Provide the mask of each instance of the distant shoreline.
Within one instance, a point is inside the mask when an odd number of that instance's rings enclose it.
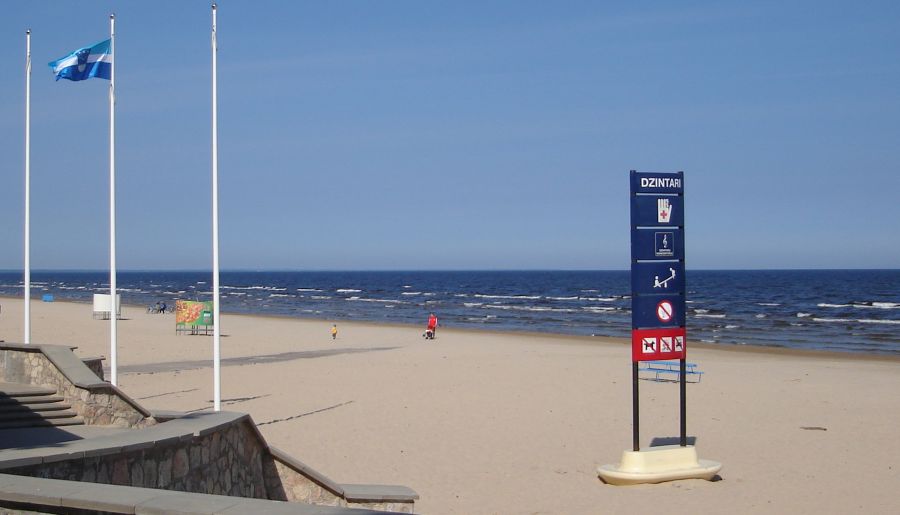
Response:
[[[728,352],[762,354],[832,360],[879,361],[900,362],[900,356],[852,352],[803,349],[795,349],[784,347],[723,342],[719,343],[698,342],[689,340],[691,348]],[[489,334],[519,337],[530,339],[551,337],[564,340],[568,343],[582,345],[589,345],[601,342],[626,347],[631,344],[628,338],[608,336],[589,336],[537,331],[495,330],[489,328],[443,327],[439,331],[476,335]],[[313,322],[333,322],[360,327],[372,326],[416,330],[424,330],[424,320],[422,325],[378,321],[338,319],[258,313],[254,314],[222,311],[229,316],[253,319],[290,320],[301,320]],[[52,301],[58,303],[90,306],[90,302],[67,299]],[[123,303],[123,307],[146,311],[146,305]],[[22,302],[22,298],[0,295],[0,300],[9,300]],[[42,302],[38,299],[32,300],[36,302]]]

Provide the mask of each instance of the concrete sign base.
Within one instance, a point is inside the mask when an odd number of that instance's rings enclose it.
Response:
[[[612,465],[604,465],[598,468],[598,475],[605,483],[613,485],[626,485],[650,483],[658,483],[668,481],[686,479],[699,479],[712,480],[723,465],[709,460],[699,460],[694,446],[686,446],[670,445],[649,448],[641,451],[624,450],[621,462],[618,466]]]

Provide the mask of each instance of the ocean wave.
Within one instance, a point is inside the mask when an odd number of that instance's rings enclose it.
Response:
[[[310,297],[312,298],[310,299],[319,300],[328,300],[333,298],[330,296],[320,296],[314,295]]]
[[[483,306],[483,303],[473,302],[469,303],[469,302],[465,303],[464,302],[464,306],[468,308]]]
[[[535,306],[526,306],[504,305],[491,304],[482,306],[482,308],[486,308],[521,311],[536,312],[558,312],[569,313],[576,311],[572,309],[562,308],[555,308]]]
[[[405,304],[405,302],[394,299],[386,299],[366,298],[362,298],[355,296],[353,296],[346,299],[348,301],[371,302],[377,303],[400,304]]]
[[[727,316],[724,314],[695,314],[694,317],[697,318],[714,318],[719,319],[724,318]]]
[[[614,301],[619,300],[619,298],[613,297],[579,297],[579,300],[585,301],[604,302],[610,302]]]
[[[420,295],[423,293],[421,292],[401,292],[401,295],[414,296]]]
[[[359,293],[363,290],[356,289],[342,288],[334,290],[339,293]]]
[[[496,299],[517,299],[532,300],[536,300],[541,298],[541,296],[517,295],[497,295],[477,294],[472,295],[477,298]]]
[[[727,324],[725,327],[725,329],[736,329],[741,327],[739,325]]]
[[[900,320],[887,320],[865,319],[860,319],[856,321],[860,323],[877,324],[892,324],[890,325],[900,324]]]
[[[604,306],[585,306],[580,309],[587,311],[598,313],[602,313],[616,311],[620,309],[616,307]]]
[[[764,314],[760,313],[762,314],[757,314],[756,313],[755,318],[766,318],[767,316],[768,315]]]
[[[283,294],[273,293],[268,295],[270,296],[268,297],[292,297],[292,296],[288,294]]]
[[[826,308],[843,308],[850,307],[853,305],[849,304],[836,304],[824,303],[820,303],[816,305],[818,306],[816,307]]]
[[[708,309],[699,308],[692,310],[697,314],[704,314],[709,313],[710,310]]]
[[[579,300],[579,296],[563,297],[558,297],[548,296],[543,298],[550,300],[564,301]]]
[[[799,312],[795,315],[799,318],[804,318],[812,316],[812,314],[810,313]]]
[[[780,306],[781,304],[782,303],[764,302],[759,302],[761,303],[757,303],[757,305],[762,306]]]
[[[865,308],[890,309],[900,309],[900,303],[888,302],[854,302],[852,307]]]
[[[323,291],[323,290],[315,288],[297,288],[296,291],[305,292],[319,292]]]
[[[813,317],[812,320],[816,322],[833,323],[851,323],[855,321],[851,319],[837,318],[827,318]]]

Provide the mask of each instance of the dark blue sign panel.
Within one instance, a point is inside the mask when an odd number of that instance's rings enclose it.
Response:
[[[682,195],[684,182],[683,176],[683,172],[671,173],[631,172],[631,190],[632,194],[641,193],[664,193]]]
[[[685,312],[684,185],[683,173],[642,173],[631,171],[632,310],[633,340],[641,344],[633,347],[633,362],[675,356],[684,357]],[[681,339],[680,346],[674,344],[676,336]],[[645,334],[649,330],[663,333]]]
[[[638,294],[658,294],[681,293],[685,290],[684,263],[676,261],[669,262],[661,261],[646,261],[632,264],[632,292]]]
[[[631,213],[632,225],[637,226],[683,226],[683,197],[666,195],[636,195],[632,197]]]
[[[632,300],[632,318],[634,328],[684,327],[685,323],[684,300],[683,295],[678,294],[674,295],[642,295],[634,296]]]
[[[663,227],[659,228],[635,229],[632,232],[632,260],[680,260],[684,258],[684,242],[682,229],[674,227]]]

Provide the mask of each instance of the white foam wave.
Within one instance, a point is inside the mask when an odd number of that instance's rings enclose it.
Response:
[[[468,303],[464,303],[464,306],[469,308],[481,306],[483,305],[483,303],[473,302],[466,302]]]
[[[836,304],[824,303],[820,303],[816,305],[818,306],[816,307],[830,308],[840,308],[851,307],[851,305],[849,304]]]
[[[714,318],[719,319],[724,318],[727,316],[724,314],[695,314],[697,315],[693,315],[697,318]]]
[[[619,300],[614,297],[580,297],[579,300],[587,301],[604,302],[609,302]]]
[[[401,292],[401,295],[414,296],[420,295],[423,293],[421,292]]]
[[[362,298],[355,296],[353,296],[346,299],[348,301],[371,302],[377,303],[398,304],[403,304],[404,302],[393,299],[388,299],[366,298]]]
[[[813,317],[812,320],[817,322],[836,323],[843,323],[852,322],[855,321],[851,319],[837,318],[825,318]]]
[[[865,319],[860,319],[856,321],[860,323],[883,324],[889,324],[893,325],[900,324],[900,320],[887,320]]]
[[[725,329],[736,329],[740,327],[739,325],[727,324],[725,327]]]
[[[709,309],[705,309],[699,308],[698,309],[694,309],[694,312],[698,314],[705,314],[709,312]]]
[[[342,288],[341,289],[337,289],[336,292],[341,293],[359,293],[363,290],[356,289]]]
[[[570,313],[576,311],[571,309],[530,306],[523,306],[501,305],[491,304],[482,306],[482,308],[486,308],[521,311],[536,312],[557,312]]]
[[[333,297],[327,296],[320,296],[314,295],[310,297],[315,300],[328,300],[332,298]]]
[[[270,297],[291,297],[291,295],[287,294],[281,294],[273,293],[268,296]]]
[[[757,305],[762,306],[780,306],[781,304],[782,303],[763,302],[759,302],[761,303],[757,303]]]
[[[602,306],[586,306],[581,308],[583,310],[598,313],[602,313],[614,311],[618,311],[616,307]]]
[[[302,292],[319,292],[323,291],[323,290],[315,288],[298,288],[295,290]]]
[[[578,296],[564,297],[557,297],[547,296],[549,297],[544,297],[548,300],[556,300],[563,301],[578,300],[579,298]]]
[[[517,295],[492,295],[480,294],[476,294],[473,296],[477,298],[496,299],[517,299],[536,300],[542,298],[539,296]]]
[[[886,302],[873,302],[871,303],[856,303],[852,304],[852,307],[859,308],[865,308],[888,309],[896,309],[900,308],[900,303]]]
[[[755,318],[765,318],[768,316],[765,314],[757,314],[756,313]]]
[[[804,318],[812,316],[813,315],[809,313],[799,312],[795,315],[799,318]]]

